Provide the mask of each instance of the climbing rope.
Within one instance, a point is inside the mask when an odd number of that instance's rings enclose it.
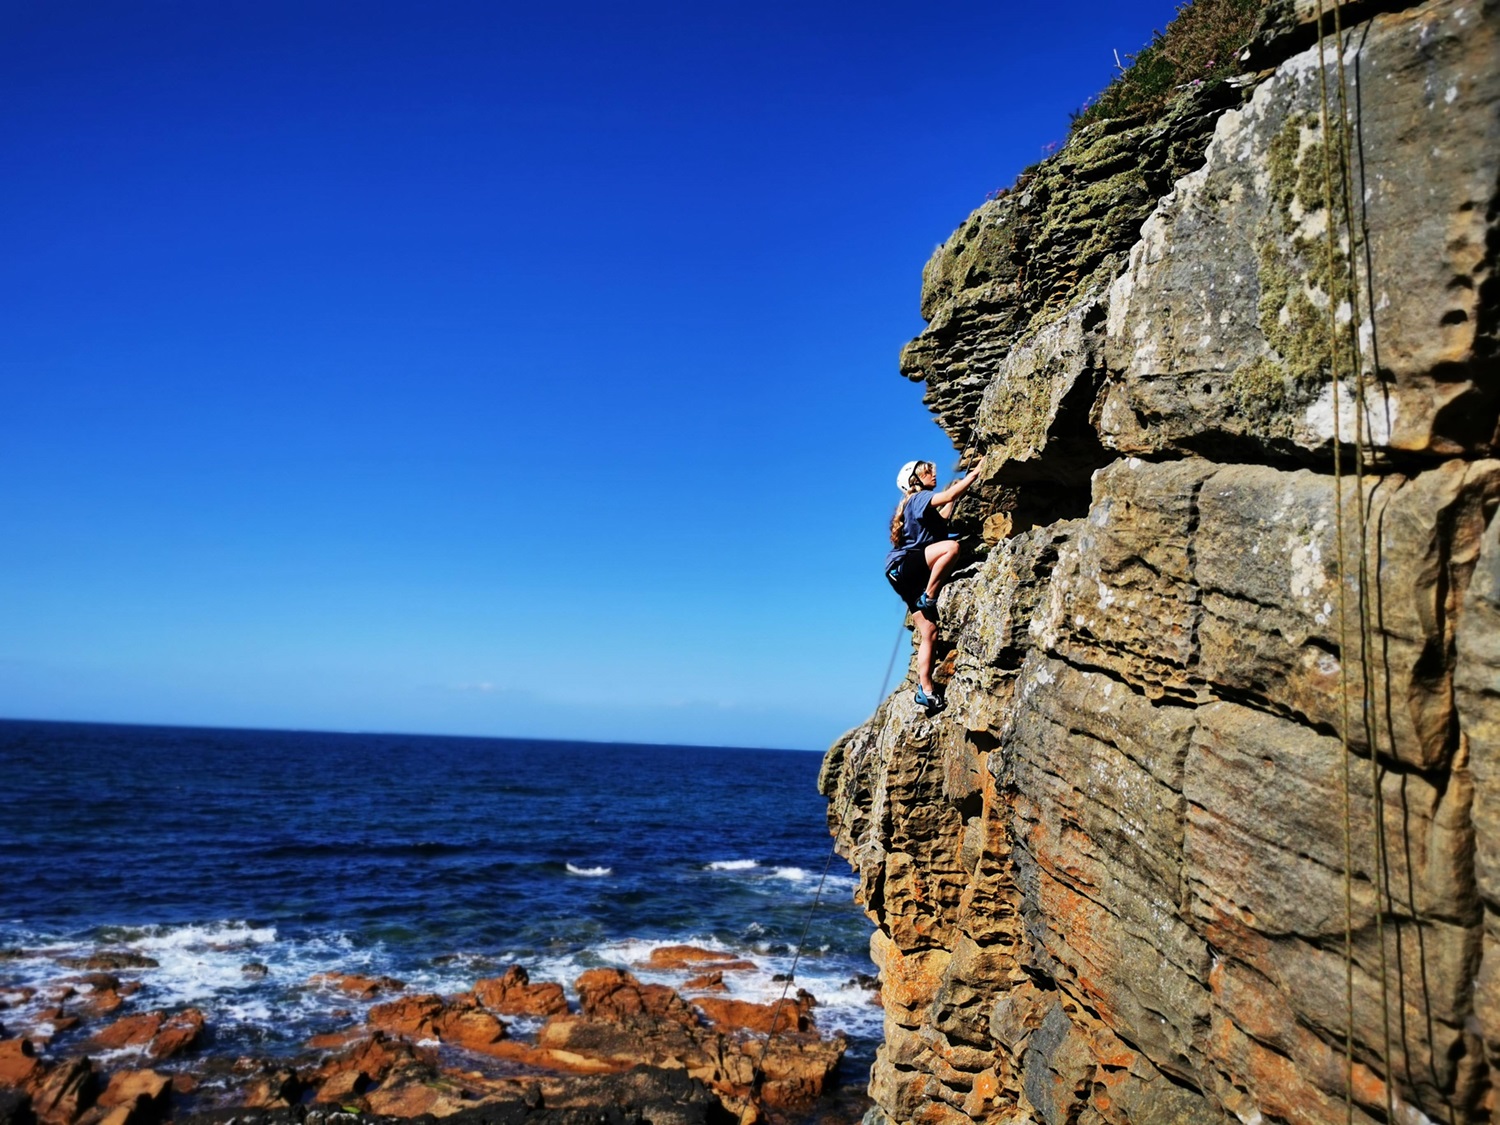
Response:
[[[1318,48],[1327,254],[1329,363],[1332,386],[1336,540],[1339,592],[1341,742],[1343,750],[1343,831],[1345,878],[1345,1087],[1346,1123],[1353,1120],[1354,1021],[1352,748],[1350,735],[1348,593],[1344,505],[1342,409],[1340,354],[1347,342],[1339,327],[1336,277],[1342,272],[1348,288],[1350,315],[1347,343],[1355,392],[1354,476],[1357,523],[1356,609],[1359,630],[1361,722],[1369,749],[1373,815],[1375,925],[1381,995],[1382,1043],[1386,1072],[1384,1088],[1386,1120],[1394,1120],[1394,1076],[1391,1072],[1391,1023],[1383,896],[1388,885],[1388,857],[1385,846],[1383,788],[1374,713],[1376,693],[1371,664],[1375,636],[1370,618],[1368,513],[1364,474],[1367,455],[1365,381],[1358,335],[1360,321],[1360,279],[1354,259],[1358,248],[1353,212],[1351,127],[1344,60],[1344,41],[1340,0],[1330,0],[1336,44],[1338,177],[1343,226],[1348,242],[1347,268],[1341,271],[1338,264],[1339,230],[1335,221],[1333,149],[1336,134],[1330,120],[1324,3],[1317,0]]]
[[[838,843],[837,830],[842,828],[847,814],[852,807],[854,788],[850,785],[847,804],[836,818],[836,829],[822,869],[815,893],[796,946],[792,963],[784,981],[781,996],[773,1007],[771,1024],[762,1058],[763,1062],[778,1029],[779,1020],[790,988],[803,955],[811,924],[819,906]],[[886,696],[886,690],[905,630],[905,615],[903,615],[881,682],[875,705],[876,713]]]

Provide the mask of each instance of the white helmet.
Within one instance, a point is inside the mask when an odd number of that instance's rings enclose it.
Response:
[[[920,460],[914,460],[904,463],[898,472],[897,481],[898,488],[903,494],[911,490],[912,479],[916,472],[917,468],[926,462]]]

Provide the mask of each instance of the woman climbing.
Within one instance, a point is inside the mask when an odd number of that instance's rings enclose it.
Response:
[[[897,483],[904,495],[891,522],[890,536],[893,547],[885,561],[887,579],[912,611],[912,620],[919,637],[917,668],[919,686],[913,698],[930,714],[941,709],[945,703],[932,682],[933,645],[936,638],[937,597],[945,576],[959,557],[960,545],[950,534],[947,519],[954,501],[972,485],[983,467],[983,457],[966,475],[940,492],[936,491],[936,471],[933,462],[917,461],[906,462],[898,472]]]

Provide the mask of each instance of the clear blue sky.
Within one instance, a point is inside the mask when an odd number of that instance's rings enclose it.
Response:
[[[781,2],[614,3],[0,0],[0,717],[710,743],[820,749],[872,709],[902,613],[878,572],[898,464],[919,455],[952,466],[951,448],[895,365],[900,346],[917,331],[921,266],[970,210],[1067,134],[1069,115],[1174,13],[1171,0],[1077,0],[1069,4]]]

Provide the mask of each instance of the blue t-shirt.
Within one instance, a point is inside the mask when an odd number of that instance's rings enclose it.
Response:
[[[925,548],[929,544],[946,539],[949,533],[948,520],[930,504],[935,493],[931,490],[923,490],[913,495],[904,505],[901,535],[901,543],[890,551],[886,559],[886,569],[894,566],[908,551]]]

